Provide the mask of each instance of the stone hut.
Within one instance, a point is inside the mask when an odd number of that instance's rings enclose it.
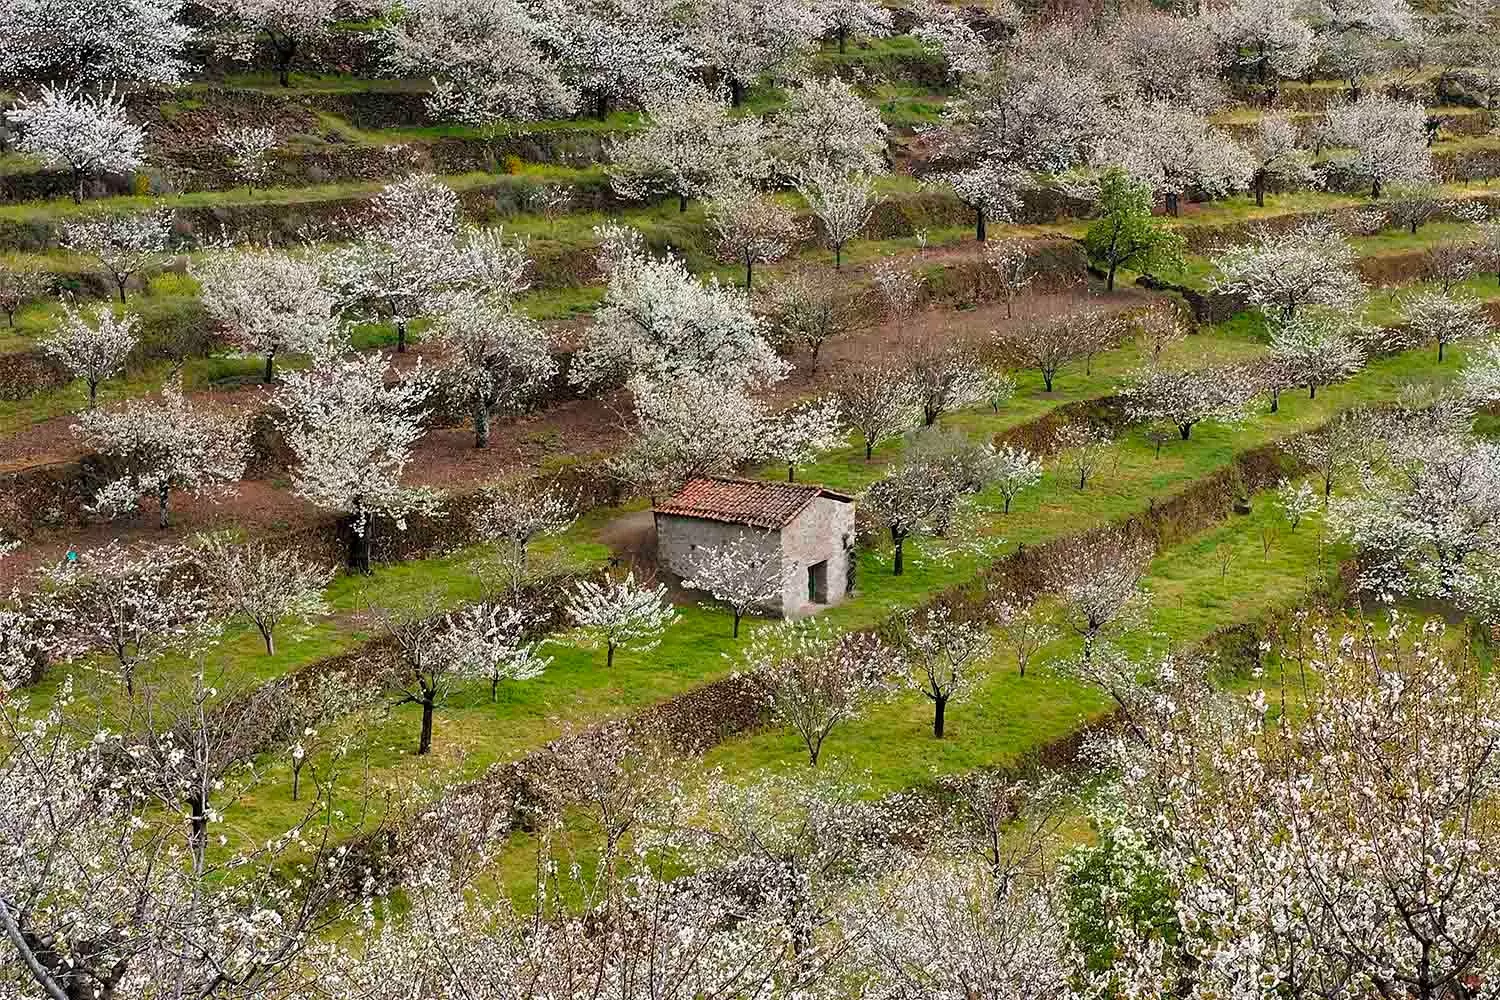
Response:
[[[849,590],[855,543],[855,505],[851,496],[814,485],[725,478],[700,477],[690,480],[675,495],[654,507],[658,564],[681,576],[690,575],[690,554],[699,546],[722,546],[742,536],[760,541],[781,567],[782,590],[780,598],[762,608],[768,613],[792,617],[807,615],[843,599]]]

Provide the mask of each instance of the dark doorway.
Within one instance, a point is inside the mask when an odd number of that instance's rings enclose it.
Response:
[[[828,566],[826,559],[808,567],[807,573],[808,583],[808,598],[810,602],[817,604],[826,604],[828,600],[827,580]]]

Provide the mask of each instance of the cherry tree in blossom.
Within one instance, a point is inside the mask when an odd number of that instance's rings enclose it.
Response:
[[[275,635],[282,625],[295,622],[308,625],[316,618],[330,614],[332,609],[322,594],[333,578],[333,568],[312,563],[292,548],[278,549],[261,542],[238,544],[221,534],[207,537],[197,559],[214,584],[216,593],[230,612],[248,618],[261,635],[268,657],[276,654]]]
[[[42,81],[71,80],[91,88],[113,83],[178,85],[186,68],[183,50],[195,33],[183,14],[183,0],[134,0],[125,4],[106,0],[74,0],[68,3],[13,3],[0,10],[0,34],[8,40],[0,59],[0,70],[6,77]]]
[[[1500,453],[1492,442],[1473,437],[1459,415],[1441,406],[1426,412],[1396,413],[1373,440],[1373,453],[1361,470],[1356,489],[1332,499],[1328,523],[1362,552],[1363,581],[1376,593],[1387,598],[1403,595],[1451,597],[1470,559],[1493,550],[1500,533]]]
[[[868,488],[861,505],[875,523],[888,532],[893,546],[893,575],[902,575],[904,568],[904,544],[914,536],[946,537],[965,502],[983,490],[993,478],[993,449],[968,440],[961,432],[948,433],[934,427],[923,432],[910,444],[904,459]]]
[[[392,323],[396,327],[398,352],[405,352],[409,322],[441,302],[442,293],[466,289],[507,299],[525,289],[529,263],[524,244],[507,238],[501,229],[464,229],[457,192],[430,174],[414,174],[385,186],[372,200],[369,213],[353,234],[353,240],[324,255],[325,277],[348,308],[365,311]]]
[[[1291,531],[1295,532],[1303,518],[1317,509],[1319,505],[1319,500],[1310,482],[1306,480],[1299,480],[1295,483],[1289,480],[1283,479],[1277,489],[1277,500]]]
[[[331,671],[311,678],[290,680],[285,686],[284,704],[278,708],[290,743],[285,752],[292,775],[291,798],[294,803],[301,800],[303,772],[312,767],[310,775],[315,782],[331,768],[318,766],[321,760],[336,760],[342,753],[349,735],[351,718],[379,700],[381,693],[378,687],[368,680],[355,677],[343,671]],[[352,721],[358,724],[369,720],[357,716]]]
[[[103,173],[128,173],[142,165],[145,134],[141,128],[129,120],[121,98],[114,91],[90,94],[75,86],[45,87],[34,97],[21,96],[5,113],[6,122],[21,131],[16,147],[50,167],[69,170],[73,177],[73,195],[76,203],[84,200],[86,180]]]
[[[1053,436],[1052,445],[1059,467],[1076,473],[1077,489],[1083,491],[1113,447],[1114,439],[1108,429],[1082,423],[1068,423],[1059,428]]]
[[[175,796],[165,812],[159,793],[166,790],[153,765],[163,761],[138,737],[127,739],[107,731],[79,734],[65,719],[76,709],[71,685],[65,684],[53,704],[33,713],[23,698],[8,703],[0,721],[0,736],[12,750],[0,759],[0,814],[5,817],[0,886],[0,927],[7,943],[8,985],[25,994],[58,998],[96,996],[155,997],[165,986],[208,997],[241,990],[270,996],[295,988],[322,935],[358,914],[362,893],[345,891],[361,881],[363,862],[333,839],[326,794],[287,830],[274,830],[246,851],[234,846],[203,860],[194,847],[204,839],[186,825],[169,821],[184,803]],[[174,775],[181,776],[207,742],[189,736],[172,743]],[[202,713],[196,728],[201,735],[213,713]]]
[[[1048,570],[1049,589],[1056,593],[1066,610],[1070,627],[1083,638],[1085,659],[1089,658],[1109,632],[1129,627],[1140,614],[1149,597],[1140,585],[1154,552],[1148,539],[1134,537],[1124,530],[1111,528],[1096,534],[1063,552]]]
[[[410,514],[434,510],[438,499],[432,491],[403,485],[402,478],[413,446],[423,433],[422,422],[431,385],[419,372],[387,385],[388,364],[384,356],[374,355],[327,361],[307,371],[287,374],[274,400],[284,414],[286,441],[298,460],[292,474],[294,494],[343,517],[350,533],[349,567],[362,573],[370,572],[371,535],[376,517],[391,518],[400,530]]]
[[[1300,462],[1309,467],[1321,482],[1323,503],[1327,503],[1335,487],[1343,482],[1344,478],[1359,467],[1366,460],[1369,443],[1378,436],[1378,430],[1365,415],[1357,411],[1343,414],[1323,425],[1295,438],[1289,443],[1288,450]]]
[[[914,391],[914,397],[921,410],[923,426],[932,427],[942,414],[970,407],[989,400],[998,381],[1007,379],[985,367],[974,352],[963,348],[945,345],[934,339],[926,339],[914,346],[907,356],[907,378]],[[1001,392],[1002,397],[1013,394],[1015,386],[1011,383],[1008,392]]]
[[[129,399],[113,410],[90,410],[81,414],[73,430],[98,452],[116,460],[122,473],[99,488],[94,498],[93,509],[108,516],[117,516],[135,509],[149,497],[157,506],[159,528],[168,527],[170,501],[174,492],[213,498],[231,495],[244,472],[249,448],[249,422],[243,414],[218,412],[189,404],[183,395],[179,375],[162,386],[160,400]]]
[[[635,105],[668,88],[679,85],[692,68],[692,54],[687,50],[678,22],[681,7],[670,0],[559,0],[544,7],[546,35],[563,64],[565,80],[579,92],[583,108],[591,108],[602,121],[613,107]]]
[[[840,633],[820,618],[786,620],[756,631],[740,656],[739,664],[760,691],[774,719],[796,732],[808,755],[809,766],[817,767],[828,739],[838,725],[856,717],[875,699],[888,690],[896,666],[895,653],[876,636],[860,633]]]
[[[765,324],[753,313],[745,293],[720,286],[714,278],[704,283],[690,274],[680,258],[655,259],[639,248],[624,251],[609,267],[606,296],[569,368],[569,377],[575,384],[585,386],[637,377],[656,384],[689,372],[732,386],[760,387],[780,379],[787,369],[766,338]]]
[[[1005,302],[1007,319],[1013,318],[1013,304],[1032,283],[1036,276],[1029,249],[1022,240],[1008,239],[1002,241],[987,243],[984,250],[984,261],[996,274],[1000,283],[1001,292]]]
[[[1356,271],[1358,253],[1334,227],[1322,221],[1311,221],[1281,233],[1261,229],[1249,243],[1218,250],[1214,260],[1219,273],[1211,280],[1212,289],[1245,296],[1251,304],[1266,310],[1276,309],[1283,319],[1292,320],[1301,307],[1312,304],[1347,310],[1362,302],[1367,292]]]
[[[1007,331],[999,337],[998,346],[1018,367],[1034,369],[1041,375],[1045,391],[1052,392],[1059,372],[1067,365],[1083,358],[1083,338],[1079,337],[1078,331],[1098,322],[1098,318],[1086,311],[1079,311],[1048,320],[1024,330]]]
[[[686,43],[698,62],[710,69],[728,90],[731,106],[739,107],[748,88],[765,75],[788,77],[810,54],[823,30],[823,22],[813,4],[804,0],[780,3],[769,0],[746,0],[732,3],[725,0],[695,0],[687,7]]]
[[[839,53],[845,53],[849,38],[876,38],[888,36],[892,30],[892,15],[889,9],[871,0],[822,0],[814,9],[821,22],[825,33],[831,33],[835,38]]]
[[[645,126],[610,144],[608,149],[611,186],[624,197],[643,201],[675,193],[684,212],[690,199],[699,198],[727,182],[752,183],[767,176],[771,167],[765,147],[765,126],[758,116],[731,116],[720,96],[699,86],[681,85],[647,97],[644,110]]]
[[[715,252],[720,259],[744,264],[746,290],[752,288],[754,264],[772,264],[789,254],[805,234],[791,207],[767,194],[742,185],[727,185],[713,190],[705,211],[715,237]]]
[[[426,74],[433,83],[425,101],[432,116],[483,128],[505,121],[526,121],[571,113],[576,107],[576,95],[564,77],[562,61],[550,46],[552,26],[535,11],[493,0],[471,3],[458,0],[415,0],[393,10],[382,25],[380,37],[387,66],[398,74]]]
[[[562,534],[577,520],[579,503],[577,496],[568,494],[555,484],[532,481],[513,488],[495,487],[488,492],[489,503],[479,509],[474,518],[475,525],[483,537],[492,540],[503,550],[502,561],[513,592],[519,591],[527,573],[530,548],[538,539]]]
[[[1315,398],[1317,389],[1343,380],[1363,369],[1367,359],[1365,344],[1376,331],[1356,317],[1344,312],[1326,308],[1305,309],[1293,318],[1273,325],[1270,352],[1287,366],[1299,384],[1307,386],[1310,398]]]
[[[996,448],[993,463],[993,486],[1003,501],[1003,513],[1008,514],[1014,500],[1023,492],[1039,484],[1043,476],[1041,459],[1024,448],[1006,443]]]
[[[772,284],[761,292],[760,310],[780,333],[784,351],[787,345],[805,350],[811,357],[810,367],[816,370],[821,349],[826,342],[858,326],[862,320],[860,305],[844,283],[833,276],[807,268],[801,268],[778,276]]]
[[[557,377],[557,365],[551,353],[551,338],[545,329],[506,303],[470,293],[456,293],[446,298],[427,335],[437,349],[440,366],[436,375],[447,395],[470,412],[475,430],[475,447],[488,447],[491,415],[499,410],[520,408]]]
[[[936,852],[911,860],[882,885],[868,904],[867,933],[856,940],[857,962],[868,974],[867,995],[882,1000],[907,1000],[920,997],[954,1000],[980,993],[991,999],[1074,995],[1068,974],[1072,964],[1065,917],[1046,879],[1039,878],[1003,880],[986,868]]]
[[[1019,676],[1024,677],[1031,661],[1041,648],[1059,636],[1051,619],[1036,602],[1022,605],[1009,600],[995,600],[986,613],[994,623],[997,636],[1016,658]]]
[[[63,248],[95,259],[105,268],[116,285],[121,303],[126,302],[126,287],[131,277],[157,264],[171,248],[174,216],[169,208],[134,214],[102,213],[64,222],[60,243]]]
[[[732,474],[741,463],[764,455],[765,435],[769,425],[764,407],[741,389],[695,373],[685,374],[660,383],[632,382],[633,413],[625,428],[629,444],[607,466],[613,476],[654,499],[677,489],[692,476]]]
[[[1299,713],[1267,712],[1268,692],[1258,690],[1243,699],[1215,698],[1172,681],[1147,702],[1146,725],[1108,741],[1120,785],[1110,822],[1141,847],[1161,880],[1180,938],[1167,950],[1137,940],[1122,942],[1122,954],[1154,954],[1163,979],[1175,981],[1191,966],[1191,980],[1207,996],[1249,981],[1292,995],[1392,990],[1435,997],[1494,975],[1492,955],[1479,943],[1498,918],[1490,881],[1498,841],[1490,813],[1494,698],[1467,664],[1454,663],[1442,650],[1436,631],[1390,636],[1373,625],[1340,633],[1317,625],[1303,653],[1287,653],[1321,678]]]
[[[781,575],[779,543],[766,537],[742,533],[733,539],[720,545],[696,546],[688,556],[682,583],[685,588],[704,591],[714,600],[727,606],[733,617],[732,635],[738,639],[742,618],[753,611],[770,606],[779,606],[784,584]]]
[[[787,102],[771,119],[767,139],[780,170],[794,178],[808,165],[823,164],[845,172],[862,171],[873,174],[883,173],[887,168],[888,130],[877,109],[859,95],[849,83],[833,75],[825,79],[807,78],[800,81],[788,95]],[[885,11],[867,0],[835,0],[847,7],[870,7]]]
[[[219,325],[227,339],[241,352],[265,356],[263,381],[273,382],[277,355],[295,354],[319,357],[337,352],[344,339],[336,319],[338,298],[323,285],[320,261],[272,249],[246,248],[213,255],[193,269],[201,288],[200,297],[209,316]]]
[[[975,622],[959,620],[945,606],[922,612],[911,612],[899,618],[896,646],[909,669],[908,683],[934,704],[933,737],[939,739],[945,738],[946,709],[953,701],[971,693],[974,687],[983,680],[986,662],[993,652],[993,642],[988,632]]]
[[[136,331],[139,317],[131,313],[117,313],[104,306],[97,306],[87,315],[81,314],[65,303],[63,317],[55,332],[40,342],[42,350],[60,362],[68,372],[87,383],[90,410],[96,405],[99,386],[107,379],[121,372],[130,354],[139,341]]]
[[[1223,65],[1248,72],[1262,85],[1274,87],[1277,80],[1300,78],[1310,67],[1314,57],[1314,33],[1301,16],[1300,6],[1287,0],[1234,0],[1228,4],[1209,13],[1207,23],[1219,46]]]
[[[769,416],[762,437],[765,457],[787,467],[788,482],[795,481],[797,468],[810,462],[824,452],[841,447],[846,443],[846,428],[838,398],[821,398],[795,406],[785,411]]]
[[[336,0],[309,0],[303,3],[292,0],[211,0],[203,5],[219,19],[217,44],[234,57],[247,62],[252,56],[256,44],[263,39],[270,47],[281,87],[290,87],[290,73],[298,52],[328,37],[338,11]]]
[[[1318,180],[1313,164],[1314,159],[1311,151],[1301,146],[1296,126],[1288,116],[1277,114],[1269,114],[1262,117],[1246,147],[1252,166],[1250,185],[1254,192],[1258,206],[1264,206],[1267,189],[1273,184],[1282,189],[1295,189],[1315,186]]]
[[[172,650],[197,648],[218,625],[217,604],[210,586],[193,571],[193,554],[181,546],[129,546],[113,542],[80,553],[77,559],[48,570],[44,578],[44,598],[40,611],[48,627],[49,651],[64,659],[74,659],[101,652],[103,662],[95,668],[117,677],[132,695],[141,670]]]
[[[10,326],[14,329],[16,313],[30,301],[44,295],[49,282],[39,266],[32,262],[24,262],[0,268],[0,311],[5,312]]]
[[[990,70],[997,56],[992,40],[979,30],[963,10],[932,0],[918,0],[911,8],[915,21],[911,34],[928,47],[937,50],[948,64],[950,77],[961,82],[972,76],[982,76]],[[1015,10],[1015,20],[1019,21],[1019,11]]]
[[[839,379],[837,393],[841,409],[849,425],[860,433],[863,442],[866,462],[872,458],[873,448],[882,440],[917,426],[921,419],[921,409],[905,366],[893,359],[878,360],[868,367],[849,372]]]
[[[1494,327],[1485,304],[1476,297],[1434,290],[1412,293],[1403,304],[1403,316],[1415,334],[1427,342],[1436,342],[1438,362],[1443,361],[1445,348],[1448,344],[1473,340],[1485,340],[1493,334]]]
[[[1250,369],[1237,365],[1222,365],[1203,368],[1174,369],[1162,366],[1152,366],[1134,375],[1122,389],[1132,419],[1166,421],[1176,426],[1183,440],[1188,440],[1193,427],[1203,421],[1234,422],[1243,416],[1245,407],[1256,390]]]
[[[1204,116],[1171,102],[1161,102],[1128,105],[1121,113],[1115,127],[1102,134],[1090,157],[1097,165],[1118,167],[1153,191],[1163,194],[1169,214],[1177,215],[1181,195],[1188,190],[1200,191],[1210,197],[1218,197],[1248,186],[1254,170],[1245,152],[1222,131],[1209,126]]]
[[[220,129],[215,139],[224,151],[226,159],[234,174],[252,192],[269,177],[272,166],[272,154],[281,140],[277,129],[267,126],[233,126]]]
[[[525,654],[518,655],[517,629],[507,616],[513,609],[492,605],[470,605],[456,612],[440,613],[431,599],[399,613],[372,607],[369,615],[390,644],[392,650],[384,678],[397,693],[397,704],[417,704],[421,713],[421,729],[416,753],[421,756],[431,752],[436,708],[465,680],[488,680],[498,668],[503,678],[520,681],[541,675],[549,661],[536,657],[528,645]]]
[[[606,667],[612,667],[617,649],[646,653],[658,646],[664,633],[680,617],[667,601],[665,585],[650,586],[645,583],[637,583],[632,570],[621,579],[579,580],[567,595],[567,612],[576,627],[579,639],[595,648],[602,646],[606,652]]]
[[[797,189],[819,221],[825,241],[834,254],[835,270],[840,267],[843,247],[863,232],[869,221],[877,201],[872,178],[864,172],[848,172],[828,164],[816,163],[809,166],[797,183]]]
[[[1426,111],[1421,105],[1374,93],[1368,93],[1351,102],[1329,108],[1327,115],[1327,129],[1333,149],[1333,163],[1370,186],[1371,198],[1378,198],[1386,187],[1417,184],[1431,179],[1434,174],[1426,137]]]

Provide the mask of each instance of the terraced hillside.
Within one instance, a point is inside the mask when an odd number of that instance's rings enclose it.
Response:
[[[0,13],[11,36],[0,163],[0,733],[0,996],[197,996],[982,997],[1310,995],[1304,975],[1380,996],[1473,997],[1496,973],[1492,651],[1500,616],[1500,145],[1493,119],[1500,16],[1489,6],[1231,4],[1209,11],[844,2],[475,4],[429,0],[389,10],[269,1]],[[740,537],[688,546],[692,573],[669,570],[653,510],[704,478],[751,497],[817,484],[849,503],[847,597],[803,619],[766,611],[808,569],[751,506],[719,515]],[[1413,870],[1450,888],[1411,890]]]

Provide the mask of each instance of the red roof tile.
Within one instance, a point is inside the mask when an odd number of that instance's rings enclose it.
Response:
[[[700,477],[688,481],[675,495],[655,507],[655,511],[661,514],[705,519],[777,530],[789,524],[805,506],[816,498],[825,497],[843,502],[851,502],[853,497],[810,484],[786,483],[739,479]]]

